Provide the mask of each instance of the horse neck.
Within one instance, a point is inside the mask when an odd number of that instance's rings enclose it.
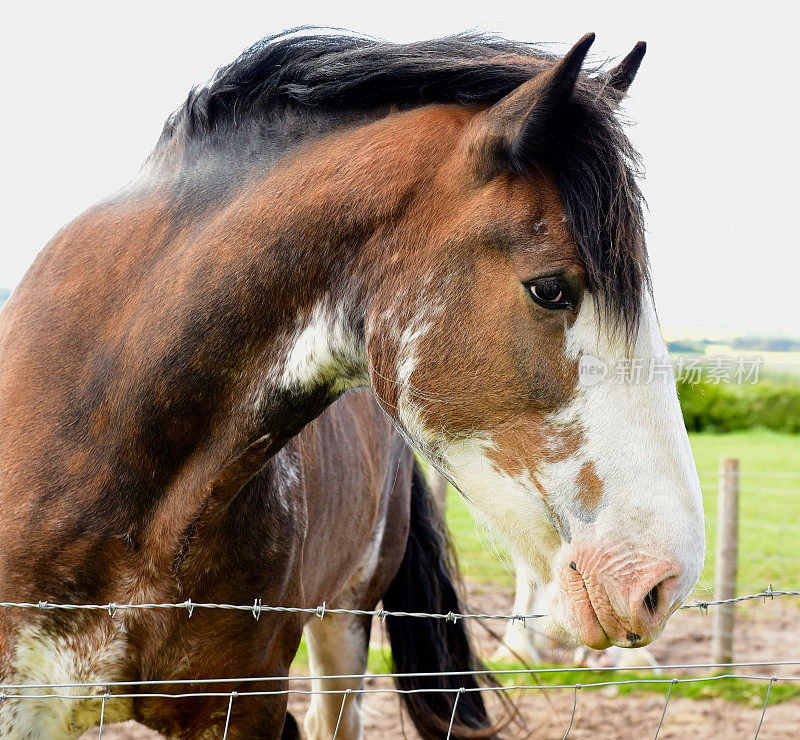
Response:
[[[278,420],[271,407],[284,411],[287,398],[295,408],[309,407],[302,416],[307,422],[344,391],[369,384],[366,329],[377,293],[387,294],[387,284],[398,288],[402,279],[404,246],[397,245],[397,232],[418,192],[430,181],[436,157],[426,159],[427,171],[420,167],[418,151],[413,162],[408,161],[415,150],[408,136],[398,137],[398,132],[414,131],[413,122],[379,121],[355,130],[330,136],[284,157],[265,172],[238,178],[245,183],[209,221],[199,247],[201,257],[209,260],[209,270],[222,274],[219,285],[224,293],[217,302],[226,316],[239,316],[253,327],[253,335],[241,339],[254,350],[246,371],[253,377],[246,393],[257,413],[271,416],[272,425]]]
[[[451,106],[431,107],[396,114],[314,138],[275,157],[256,162],[247,152],[238,159],[236,143],[218,152],[211,146],[196,162],[174,167],[167,173],[165,189],[172,190],[180,237],[169,249],[162,276],[180,276],[183,290],[173,311],[156,304],[147,320],[161,346],[178,347],[179,339],[188,335],[197,347],[185,376],[187,388],[195,387],[196,367],[200,362],[213,380],[206,397],[214,399],[215,427],[202,431],[188,444],[202,446],[210,439],[223,439],[227,458],[267,434],[273,441],[265,455],[276,450],[346,390],[368,385],[378,344],[383,358],[395,356],[403,335],[393,339],[392,329],[403,324],[410,302],[402,298],[428,268],[423,254],[426,231],[443,219],[430,211],[430,191],[443,187],[440,173],[471,114]],[[157,333],[172,326],[176,313],[187,326],[164,338]],[[154,398],[172,393],[164,386]],[[391,399],[389,390],[380,391],[381,398]]]

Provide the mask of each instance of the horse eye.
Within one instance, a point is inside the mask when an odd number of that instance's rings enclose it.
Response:
[[[536,303],[545,308],[552,309],[560,309],[570,306],[565,298],[566,287],[563,281],[557,278],[544,278],[535,281],[529,285],[529,290],[532,297]]]

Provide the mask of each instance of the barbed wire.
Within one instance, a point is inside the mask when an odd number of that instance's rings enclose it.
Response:
[[[227,710],[222,738],[228,738],[234,700],[239,697],[341,695],[342,701],[333,738],[337,737],[347,699],[350,695],[439,693],[453,695],[453,705],[447,737],[451,737],[460,695],[469,692],[514,692],[571,690],[573,694],[569,723],[563,738],[568,737],[574,725],[579,691],[626,686],[668,686],[665,702],[655,732],[656,740],[663,726],[675,685],[735,679],[757,682],[768,681],[764,702],[754,737],[758,738],[765,719],[772,688],[777,681],[800,683],[800,676],[781,676],[734,672],[733,669],[792,667],[800,665],[800,660],[765,661],[628,666],[503,668],[465,671],[274,676],[61,683],[24,683],[0,685],[0,707],[7,701],[27,700],[100,701],[99,727],[101,740],[105,719],[107,702],[113,699],[166,699],[218,698],[227,699]],[[315,608],[265,606],[257,599],[253,606],[186,602],[158,604],[119,604],[89,605],[2,602],[0,607],[17,608],[106,610],[112,616],[127,609],[186,609],[190,618],[195,608],[250,611],[257,620],[262,612],[298,612],[317,615],[321,620],[327,614],[357,614],[385,618],[389,616],[437,618],[455,622],[459,619],[505,619],[513,621],[544,617],[546,615],[436,614],[374,610],[328,609],[325,603]],[[362,686],[367,679],[452,678],[503,676],[511,679],[547,675],[630,673],[677,670],[723,671],[706,676],[685,676],[666,678],[636,676],[620,679],[593,681],[586,683],[521,683],[450,687],[429,687],[407,688]],[[729,599],[683,604],[680,609],[698,609],[705,613],[711,607],[769,598],[800,595],[799,590],[775,590],[771,585],[763,591]],[[361,688],[314,688],[313,681],[360,681]],[[285,688],[247,689],[248,684],[283,682]],[[196,689],[188,691],[141,691],[137,688],[167,687]],[[234,691],[213,690],[221,684],[237,685]],[[309,690],[291,685],[298,681],[313,683]],[[209,687],[198,692],[197,687]]]
[[[143,603],[71,604],[44,601],[34,602],[0,602],[0,608],[78,611],[107,611],[112,618],[119,612],[143,610],[186,610],[190,619],[195,610],[215,610],[249,612],[257,621],[263,613],[297,613],[313,615],[322,619],[327,614],[339,614],[376,617],[383,621],[388,617],[437,619],[455,623],[460,620],[504,620],[514,622],[546,618],[550,615],[541,613],[521,614],[462,613],[458,612],[436,613],[398,611],[382,609],[356,609],[327,607],[326,602],[316,607],[275,606],[262,604],[261,599],[256,599],[252,605],[208,602],[196,602],[189,599],[181,602]],[[760,599],[800,596],[800,590],[777,590],[771,586],[760,592],[724,599],[697,601],[680,605],[679,610],[697,609],[706,613],[708,608]]]

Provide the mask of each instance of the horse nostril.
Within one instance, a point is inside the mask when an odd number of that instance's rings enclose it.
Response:
[[[651,616],[657,614],[659,603],[659,584],[658,584],[648,591],[643,600],[645,607]]]

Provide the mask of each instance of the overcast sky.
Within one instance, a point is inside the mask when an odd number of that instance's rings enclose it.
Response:
[[[648,52],[626,108],[636,125],[629,132],[644,157],[647,173],[644,188],[649,204],[648,232],[659,310],[664,326],[727,326],[743,330],[800,335],[800,244],[797,229],[800,206],[798,126],[797,6],[790,2],[769,4],[601,2],[399,2],[245,2],[87,2],[13,3],[3,0],[0,6],[2,88],[0,110],[0,286],[14,288],[38,251],[60,226],[131,178],[155,142],[165,118],[183,100],[189,88],[260,37],[301,23],[344,27],[401,42],[471,29],[493,31],[518,40],[563,42],[564,49],[589,30],[598,33],[593,52],[599,57],[623,55],[640,39],[648,41]]]

